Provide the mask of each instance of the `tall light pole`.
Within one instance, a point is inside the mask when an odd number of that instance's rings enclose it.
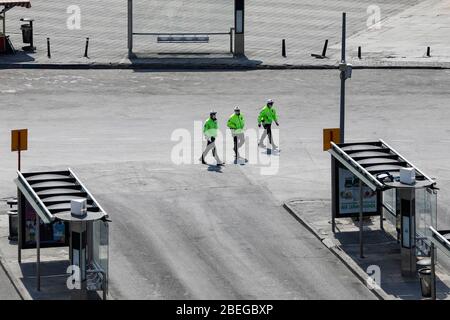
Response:
[[[340,74],[341,82],[340,105],[340,143],[344,143],[345,135],[345,81],[349,78],[351,78],[352,72],[352,65],[346,63],[346,14],[345,11],[342,15],[342,34],[341,57],[341,61],[339,65]]]

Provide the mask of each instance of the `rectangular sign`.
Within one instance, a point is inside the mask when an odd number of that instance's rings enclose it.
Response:
[[[350,214],[354,214],[359,213],[360,191],[359,184],[359,180],[353,173],[348,170],[344,168],[339,168],[339,210],[341,215]],[[372,190],[364,184],[362,188],[363,196],[363,213],[377,213],[377,192]]]
[[[343,218],[358,217],[360,209],[360,197],[359,178],[335,159],[333,159],[332,164],[332,207],[334,218]],[[381,192],[374,191],[363,183],[362,189],[363,195],[363,217],[380,215],[382,207],[382,199]]]
[[[340,143],[340,129],[338,128],[326,128],[328,129],[323,129],[323,151],[327,151],[332,148],[331,147],[331,142],[338,144]]]
[[[46,224],[40,219],[39,227],[40,233],[40,242],[42,248],[59,247],[64,247],[69,245],[69,224],[62,221],[56,221],[50,224]],[[29,249],[36,248],[36,230],[38,226],[36,224],[36,213],[30,204],[23,197],[22,209],[22,213],[20,216],[20,221],[22,233],[22,249]]]
[[[17,151],[23,151],[27,150],[28,144],[28,129],[20,129],[16,130],[12,130],[11,133],[11,150],[12,152]]]

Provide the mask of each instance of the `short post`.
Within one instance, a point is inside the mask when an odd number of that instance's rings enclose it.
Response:
[[[363,183],[361,179],[359,181],[359,214],[360,234],[360,258],[364,258],[363,249]]]
[[[436,300],[436,282],[435,259],[435,246],[433,242],[431,244],[431,294],[432,300]]]
[[[361,59],[362,59],[361,48],[361,46],[359,46],[358,49],[358,58]]]
[[[285,39],[282,39],[282,56],[286,58],[287,54],[286,56],[286,43]]]
[[[47,38],[47,54],[48,58],[51,58],[50,41],[50,38]]]
[[[232,26],[230,29],[230,53],[233,53],[233,33],[234,29]]]
[[[87,37],[86,40],[85,50],[84,57],[87,58],[88,58],[88,53],[89,41],[89,37]]]
[[[431,57],[431,49],[429,45],[427,48],[427,54],[426,52],[427,57]]]
[[[322,53],[322,57],[326,57],[326,55],[328,44],[328,39],[326,39],[324,45],[324,47]]]

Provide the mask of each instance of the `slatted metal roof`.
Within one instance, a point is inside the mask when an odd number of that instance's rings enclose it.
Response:
[[[29,8],[31,7],[31,0],[24,0],[20,1],[14,0],[0,0],[0,6],[4,6],[8,8],[13,8],[11,7],[17,6]]]
[[[331,143],[332,147],[329,151],[336,159],[354,174],[360,178],[363,182],[373,190],[381,190],[396,187],[404,187],[398,181],[393,183],[385,183],[377,177],[378,174],[385,173],[389,173],[395,178],[400,177],[400,169],[405,167],[414,168],[416,175],[417,187],[434,186],[436,182],[411,163],[381,139],[377,141],[361,142],[339,144]]]
[[[55,220],[77,220],[71,216],[71,200],[78,199],[87,199],[87,208],[89,218],[95,220],[109,217],[103,209],[88,190],[82,183],[71,169],[64,171],[36,172],[24,173],[18,172],[18,177],[15,181],[19,189],[36,212],[45,223],[49,223]]]

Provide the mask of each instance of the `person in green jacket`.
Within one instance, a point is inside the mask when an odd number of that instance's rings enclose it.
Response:
[[[207,140],[207,146],[200,159],[199,159],[203,164],[207,164],[205,158],[211,150],[213,155],[216,160],[218,166],[225,165],[220,159],[217,154],[217,152],[215,144],[215,140],[217,136],[218,125],[217,122],[217,116],[216,118],[217,112],[213,110],[210,112],[210,116],[205,122],[203,128],[203,132]]]
[[[265,148],[264,141],[267,135],[269,138],[269,142],[272,146],[273,150],[279,148],[274,144],[272,134],[271,128],[272,122],[275,122],[277,126],[279,126],[277,113],[274,107],[274,101],[268,98],[266,106],[262,108],[258,117],[258,127],[264,126],[264,131],[258,144],[258,147]]]
[[[240,112],[240,109],[237,105],[234,109],[234,112],[230,117],[227,123],[228,128],[230,128],[233,136],[234,144],[235,162],[237,162],[240,157],[239,154],[239,148],[242,147],[245,142],[244,131],[245,121],[243,116]]]

